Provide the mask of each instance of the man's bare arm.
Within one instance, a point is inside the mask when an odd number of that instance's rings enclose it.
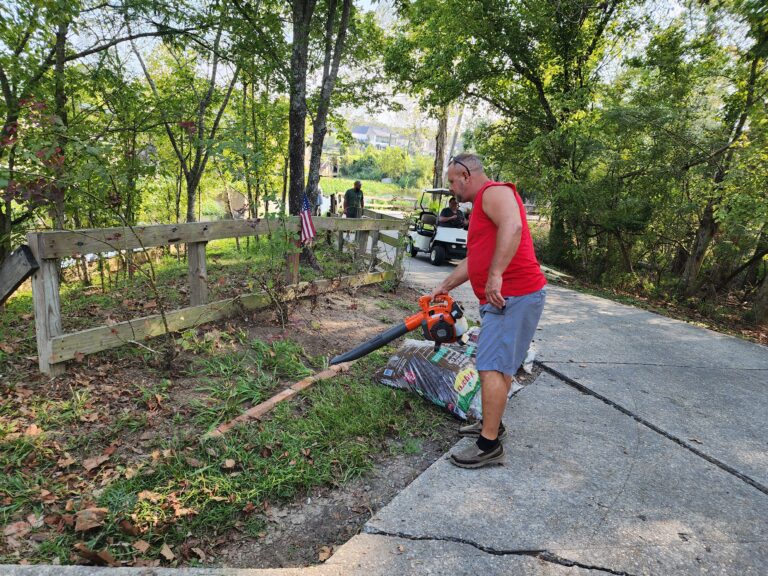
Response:
[[[447,294],[454,288],[462,284],[468,280],[467,258],[466,258],[457,264],[456,268],[446,277],[440,285],[433,289],[432,293],[432,297],[442,294]]]
[[[484,192],[482,202],[482,209],[497,227],[497,237],[494,252],[489,269],[486,287],[486,299],[495,306],[504,307],[504,300],[501,293],[502,281],[502,274],[518,250],[522,235],[522,222],[519,211],[519,207],[514,196],[507,186],[494,186],[489,188]]]

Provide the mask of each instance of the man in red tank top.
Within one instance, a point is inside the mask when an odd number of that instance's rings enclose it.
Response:
[[[546,281],[537,262],[522,200],[513,184],[493,182],[486,176],[480,158],[472,154],[462,154],[450,159],[447,176],[451,191],[459,202],[473,202],[469,226],[467,256],[443,282],[433,290],[432,297],[446,293],[468,280],[481,304],[482,327],[478,343],[477,364],[481,385],[483,421],[459,428],[460,436],[476,438],[476,443],[451,455],[450,461],[459,467],[474,468],[503,462],[504,453],[501,441],[506,434],[502,419],[513,376],[522,363],[533,337],[544,306]]]

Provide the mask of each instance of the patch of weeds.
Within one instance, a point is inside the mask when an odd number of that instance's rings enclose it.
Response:
[[[221,356],[215,356],[208,358],[203,357],[195,363],[195,368],[205,375],[213,377],[232,378],[236,376],[244,376],[249,372],[248,357],[242,354],[228,354]]]
[[[0,498],[0,525],[6,525],[12,516],[21,511],[28,512],[32,510],[33,503],[39,499],[41,487],[45,486],[49,483],[48,472],[55,466],[55,451],[45,443],[45,433],[35,437],[17,436],[18,432],[3,436],[0,445],[0,496],[10,498],[7,504]],[[49,485],[49,489],[52,493],[55,488]]]
[[[260,340],[251,341],[251,346],[256,355],[256,362],[263,371],[273,373],[277,378],[294,380],[302,378],[312,373],[302,360],[305,356],[304,351],[300,345],[290,340],[276,341],[270,345]]]
[[[148,409],[154,409],[166,399],[168,390],[171,384],[171,381],[167,379],[162,379],[154,385],[138,385],[141,401]]]
[[[181,332],[180,343],[180,347],[184,350],[197,354],[213,354],[215,351],[224,347],[224,345],[232,341],[232,337],[227,333],[215,329],[211,330],[201,331],[196,328],[191,328]]]
[[[209,396],[206,400],[196,400],[192,402],[192,407],[195,411],[195,422],[209,429],[236,416],[243,411],[245,403],[256,404],[267,399],[270,393],[274,391],[277,383],[270,375],[263,373],[252,375],[243,375],[230,380],[210,380],[196,390]]]
[[[377,300],[376,302],[376,306],[384,310],[387,310],[392,308],[392,304],[389,302],[385,300]]]
[[[393,301],[393,304],[402,309],[411,312],[415,312],[419,310],[418,302],[414,301],[409,301],[401,299],[397,299]]]
[[[106,487],[96,503],[109,509],[109,521],[91,537],[103,544],[110,537],[128,543],[139,538],[149,542],[154,551],[164,543],[172,547],[184,543],[190,532],[199,538],[219,534],[235,526],[253,536],[264,530],[264,518],[252,512],[263,507],[265,502],[280,502],[306,492],[315,486],[340,484],[359,476],[372,466],[373,456],[380,453],[390,435],[397,437],[404,453],[413,454],[421,449],[423,438],[439,428],[445,417],[436,407],[416,401],[404,392],[384,387],[371,381],[371,375],[385,364],[391,350],[383,349],[359,361],[350,372],[336,378],[320,382],[302,394],[299,402],[284,402],[278,405],[267,420],[235,428],[224,439],[213,439],[200,443],[196,437],[172,439],[166,448],[169,455],[153,464],[151,472],[130,478],[120,477]],[[258,382],[236,381],[226,393],[239,400],[259,392]],[[119,533],[115,525],[120,518],[130,518],[139,535],[133,536]],[[220,396],[224,393],[217,383],[205,392]],[[49,554],[57,554],[55,544],[50,543]],[[129,547],[122,554],[136,554]],[[294,344],[293,354],[300,351]]]
[[[394,454],[414,455],[422,452],[423,442],[420,438],[410,437],[404,439],[399,445],[393,446],[390,452]]]
[[[111,427],[114,433],[117,434],[122,431],[127,430],[133,432],[135,432],[146,428],[148,420],[146,413],[138,413],[127,411],[117,416]]]
[[[70,389],[71,397],[67,400],[56,400],[40,398],[38,402],[31,404],[32,409],[35,417],[35,421],[44,429],[48,429],[59,428],[71,424],[80,420],[88,411],[86,406],[90,400],[90,395],[88,390],[84,389]]]

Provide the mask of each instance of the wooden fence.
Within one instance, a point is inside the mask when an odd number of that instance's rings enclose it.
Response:
[[[166,326],[173,332],[233,315],[239,310],[251,310],[269,306],[271,297],[261,292],[208,303],[206,245],[211,240],[276,233],[280,224],[274,220],[259,219],[63,231],[32,232],[28,234],[28,242],[39,267],[32,276],[32,283],[39,368],[43,373],[54,375],[62,373],[67,360],[119,346],[129,342],[138,342],[166,333]],[[66,334],[62,333],[59,285],[60,259],[84,254],[172,245],[180,243],[187,244],[190,307],[167,312],[163,316],[159,314]],[[298,254],[286,254],[287,290],[282,296],[286,301],[304,296],[332,291],[342,287],[355,287],[395,278],[401,265],[403,248],[397,237],[408,228],[406,221],[367,210],[363,219],[315,218],[314,223],[319,235],[324,231],[337,232],[337,248],[342,251],[345,243],[344,232],[357,232],[356,247],[359,254],[371,254],[370,272],[337,279],[298,283]],[[393,262],[377,261],[379,242],[395,247]],[[289,231],[296,232],[299,228],[298,218],[292,217],[285,223]],[[381,233],[391,230],[395,235]],[[377,266],[384,271],[374,271]]]

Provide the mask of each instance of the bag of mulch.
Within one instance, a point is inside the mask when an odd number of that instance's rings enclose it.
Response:
[[[435,352],[434,342],[406,339],[384,368],[377,375],[380,382],[385,385],[414,392],[435,404],[444,408],[462,420],[480,420],[482,415],[479,377],[475,365],[476,345],[479,328],[471,328],[467,334],[469,340],[466,345],[451,344],[443,345]]]

